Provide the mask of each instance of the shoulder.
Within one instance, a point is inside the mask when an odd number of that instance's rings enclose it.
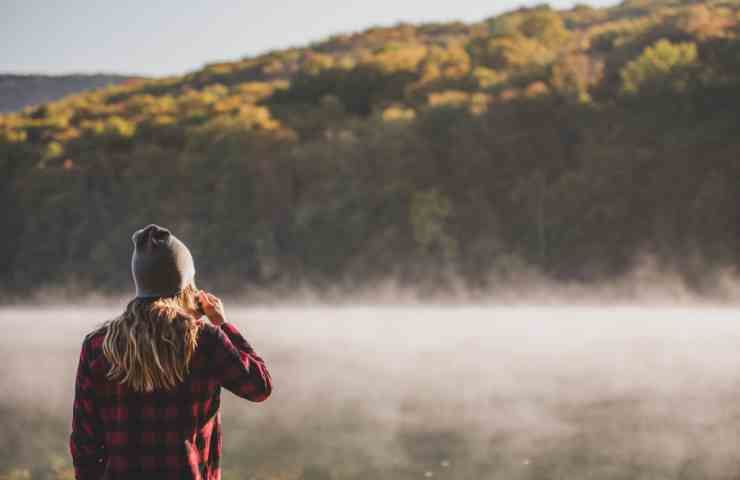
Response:
[[[230,342],[228,337],[222,326],[217,326],[208,321],[202,321],[198,336],[198,345],[202,347],[203,350],[219,349],[231,343]]]
[[[199,325],[199,329],[198,336],[199,340],[209,341],[213,341],[217,340],[222,333],[221,329],[208,321],[198,320]]]
[[[85,335],[82,343],[80,355],[80,367],[94,374],[101,368],[105,369],[105,358],[103,352],[103,344],[107,330],[107,324],[103,324]]]
[[[101,350],[104,339],[108,329],[108,325],[107,323],[98,327],[86,334],[83,340],[82,344],[82,348],[83,352],[90,354]]]

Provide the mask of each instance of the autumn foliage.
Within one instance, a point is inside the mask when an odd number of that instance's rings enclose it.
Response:
[[[48,285],[77,285],[111,291],[128,288],[127,260],[130,231],[149,222],[167,224],[190,243],[199,261],[199,275],[215,287],[239,292],[248,287],[366,285],[386,278],[444,288],[452,277],[472,288],[486,288],[490,281],[525,264],[555,279],[590,281],[609,279],[630,270],[638,256],[648,254],[694,280],[708,269],[733,265],[739,259],[740,197],[734,180],[740,172],[740,144],[735,133],[740,101],[740,1],[702,2],[629,0],[613,8],[578,7],[561,12],[545,7],[521,9],[476,23],[400,25],[333,37],[316,44],[208,66],[184,76],[141,81],[74,96],[0,118],[0,202],[5,233],[0,240],[0,288],[15,293]]]

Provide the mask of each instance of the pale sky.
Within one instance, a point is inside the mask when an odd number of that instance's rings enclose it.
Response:
[[[544,3],[540,0],[362,0],[278,0],[256,1],[214,0],[209,1],[187,0],[0,0],[0,73],[45,73],[49,74],[105,72],[158,76],[184,73],[216,61],[233,60],[275,49],[305,45],[337,33],[356,32],[372,26],[390,26],[399,22],[476,21],[520,6]],[[584,1],[554,0],[549,4],[557,9],[570,7],[575,3],[587,3],[594,6],[613,5],[615,1],[597,0]]]

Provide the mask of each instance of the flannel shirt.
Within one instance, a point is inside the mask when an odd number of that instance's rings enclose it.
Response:
[[[256,402],[264,401],[271,393],[271,378],[265,364],[232,323],[225,323],[219,327],[202,321],[198,334],[198,343],[191,359],[189,372],[181,383],[172,389],[143,393],[134,391],[126,385],[105,378],[110,365],[102,352],[104,329],[88,335],[83,342],[76,378],[70,450],[77,480],[161,479],[166,480],[219,480],[221,475],[220,466],[221,449],[220,394],[222,386],[241,397]]]

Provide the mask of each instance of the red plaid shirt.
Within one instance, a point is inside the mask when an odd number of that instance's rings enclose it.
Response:
[[[157,479],[220,480],[221,433],[219,408],[221,386],[246,399],[257,402],[265,400],[271,394],[271,378],[265,364],[233,324],[224,323],[220,328],[204,321],[198,333],[198,344],[191,360],[190,371],[181,384],[171,390],[137,393],[125,385],[107,379],[106,374],[110,366],[102,351],[104,331],[92,332],[83,342],[76,380],[70,449],[77,480]]]

